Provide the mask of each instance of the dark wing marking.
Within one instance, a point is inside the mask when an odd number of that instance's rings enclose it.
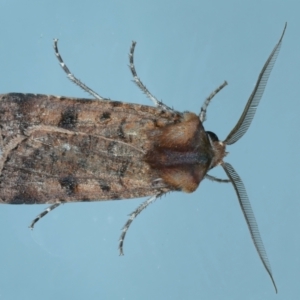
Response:
[[[249,127],[254,117],[256,110],[264,92],[270,73],[274,65],[280,49],[282,40],[286,29],[287,24],[286,23],[284,29],[279,41],[273,50],[262,69],[261,73],[260,73],[254,89],[251,95],[239,120],[235,126],[231,131],[225,140],[224,143],[228,145],[234,144],[237,141],[245,134]]]
[[[224,163],[222,166],[233,185],[235,190],[238,197],[239,203],[247,223],[252,239],[261,260],[273,283],[276,292],[277,294],[277,289],[272,273],[270,264],[260,235],[257,223],[248,198],[244,185],[241,179],[232,166],[228,163]]]

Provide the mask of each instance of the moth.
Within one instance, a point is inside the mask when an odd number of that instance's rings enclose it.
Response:
[[[220,182],[230,182],[234,188],[257,252],[277,291],[267,256],[258,229],[243,182],[233,167],[223,160],[226,155],[226,146],[236,143],[247,131],[252,121],[279,51],[286,28],[286,23],[281,37],[262,68],[254,89],[239,120],[223,142],[212,132],[204,130],[203,123],[206,118],[207,107],[212,99],[228,82],[224,81],[205,101],[198,115],[191,112],[178,112],[155,98],[138,77],[134,63],[134,53],[136,42],[132,43],[129,56],[130,66],[134,81],[144,94],[154,103],[154,107],[109,100],[102,97],[77,79],[70,71],[64,62],[58,50],[58,40],[54,39],[54,48],[57,59],[70,80],[91,95],[95,99],[86,99],[37,94],[8,93],[0,95],[0,203],[9,204],[52,204],[32,221],[30,228],[45,215],[63,203],[84,201],[88,202],[142,197],[151,196],[131,214],[123,229],[119,242],[120,255],[123,255],[123,243],[127,232],[132,222],[147,206],[166,193],[174,191],[194,192],[204,178]],[[222,166],[229,179],[222,180],[209,175],[209,171],[218,165]]]

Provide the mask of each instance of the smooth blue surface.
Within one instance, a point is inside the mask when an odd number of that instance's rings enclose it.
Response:
[[[206,96],[226,79],[229,84],[213,101],[209,109],[205,127],[224,139],[237,121],[253,88],[260,70],[280,37],[285,21],[288,25],[281,50],[254,120],[248,132],[238,143],[228,148],[230,152],[226,160],[232,164],[243,179],[257,220],[279,292],[275,294],[272,284],[257,255],[232,186],[204,181],[194,194],[170,193],[152,205],[135,220],[127,235],[124,247],[125,257],[119,257],[117,248],[120,231],[128,216],[144,199],[63,205],[38,223],[33,232],[28,229],[29,222],[46,207],[0,205],[0,299],[156,299],[265,299],[300,299],[300,237],[299,233],[300,219],[299,129],[300,21],[299,15],[300,7],[297,1],[97,1],[0,1],[0,93],[27,92],[82,97],[90,96],[68,81],[57,62],[52,48],[53,38],[59,38],[59,47],[64,60],[75,75],[101,95],[112,99],[152,105],[134,84],[128,68],[128,54],[132,39],[137,41],[135,62],[138,74],[152,93],[177,110],[199,111]],[[222,170],[215,170],[213,174],[226,177]]]

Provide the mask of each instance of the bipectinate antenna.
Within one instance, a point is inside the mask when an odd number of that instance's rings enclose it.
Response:
[[[253,119],[259,103],[261,99],[263,94],[271,71],[274,65],[280,49],[282,41],[286,28],[287,24],[286,23],[283,32],[278,42],[274,48],[262,69],[260,73],[254,89],[248,100],[248,101],[240,118],[235,126],[231,131],[227,137],[223,142],[228,145],[234,144],[237,141],[245,134],[249,127]]]
[[[232,183],[234,187],[236,193],[238,197],[239,203],[247,224],[252,239],[258,254],[265,268],[271,279],[275,289],[277,294],[277,289],[272,273],[270,264],[261,238],[256,220],[247,195],[246,190],[243,183],[241,179],[237,173],[232,166],[228,163],[224,163],[222,166],[228,177]]]

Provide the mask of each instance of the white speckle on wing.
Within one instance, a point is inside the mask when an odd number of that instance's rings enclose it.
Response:
[[[62,147],[63,149],[69,151],[71,148],[72,147],[68,144],[63,144]]]

